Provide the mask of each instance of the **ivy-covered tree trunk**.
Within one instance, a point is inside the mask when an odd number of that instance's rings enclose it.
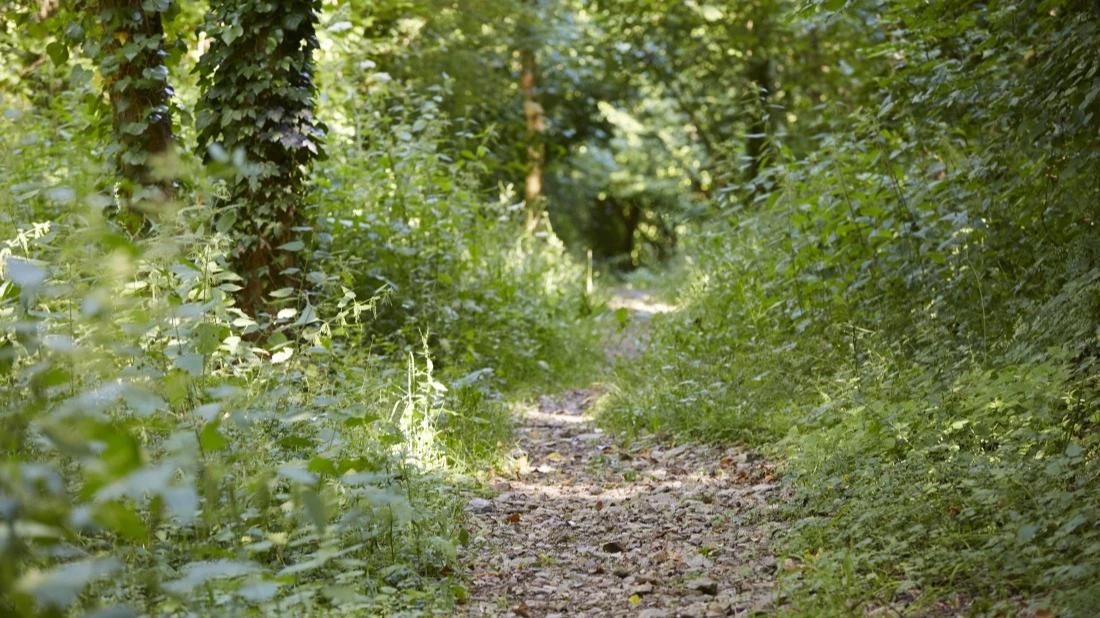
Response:
[[[297,252],[302,248],[297,229],[302,223],[308,187],[308,165],[323,155],[321,144],[324,128],[314,115],[313,51],[318,47],[315,31],[320,0],[213,0],[204,29],[213,42],[197,66],[202,91],[196,114],[199,146],[211,154],[211,147],[218,145],[226,152],[243,154],[230,178],[228,199],[223,203],[218,227],[232,231],[237,242],[231,266],[245,280],[239,298],[241,309],[254,316],[263,309],[269,292],[296,285]]]
[[[93,56],[98,58],[100,75],[109,98],[113,139],[109,151],[120,173],[118,220],[134,234],[147,227],[149,210],[173,197],[176,171],[168,156],[176,141],[170,104],[174,92],[168,80],[168,47],[161,18],[175,9],[171,0],[90,0],[83,5],[94,25],[99,28],[100,38],[91,41]]]

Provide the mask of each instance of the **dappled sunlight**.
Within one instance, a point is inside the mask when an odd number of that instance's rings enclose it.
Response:
[[[1090,1],[600,0],[244,0],[108,2],[4,2],[0,28],[0,617],[35,618],[76,615],[439,616],[453,613],[521,618],[709,618],[789,613],[797,616],[973,615],[1090,618],[1100,606],[1100,224],[1100,132],[1100,2]]]
[[[538,614],[629,616],[642,609],[694,612],[760,610],[774,603],[768,575],[776,562],[761,542],[771,534],[766,500],[779,492],[771,467],[744,450],[668,445],[651,437],[628,449],[592,425],[588,410],[598,393],[586,390],[565,392],[559,398],[541,397],[536,410],[517,409],[519,444],[511,463],[491,484],[497,495],[491,500],[472,500],[469,507],[478,538],[464,555],[471,565],[475,586],[467,615],[495,615],[503,600],[510,609]]]
[[[644,317],[676,311],[679,307],[655,299],[652,295],[634,290],[619,290],[608,302],[609,308],[614,309],[624,308],[639,316]]]

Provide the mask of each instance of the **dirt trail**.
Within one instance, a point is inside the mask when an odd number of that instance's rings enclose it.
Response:
[[[474,498],[468,506],[472,541],[462,557],[473,575],[471,598],[457,613],[466,616],[517,616],[527,618],[587,616],[692,617],[742,615],[768,611],[774,598],[775,558],[767,553],[767,540],[775,532],[774,512],[765,502],[778,490],[771,466],[739,448],[720,449],[691,445],[675,446],[655,436],[636,441],[628,447],[596,427],[587,412],[600,391],[595,386],[543,397],[517,414],[518,448],[512,453],[515,466],[492,481],[493,499]],[[636,354],[649,313],[672,309],[652,303],[643,293],[629,292],[617,295],[615,304],[631,310],[634,326],[608,340],[613,357]]]

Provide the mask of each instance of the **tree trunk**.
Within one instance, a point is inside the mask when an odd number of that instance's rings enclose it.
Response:
[[[545,128],[543,109],[539,101],[537,86],[536,54],[533,49],[525,48],[520,52],[522,69],[520,80],[520,88],[524,98],[524,111],[526,122],[528,143],[527,152],[528,162],[524,188],[524,196],[526,217],[525,228],[529,233],[535,232],[543,218],[543,172],[545,157],[545,146],[542,141],[542,134]]]
[[[770,125],[769,121],[768,104],[770,94],[772,65],[770,56],[759,48],[748,66],[747,76],[755,91],[759,104],[752,112],[745,144],[745,153],[748,163],[744,181],[745,186],[755,183],[759,176],[765,160]],[[759,194],[759,185],[755,185],[748,193],[750,200]]]
[[[304,248],[297,228],[303,225],[310,163],[323,155],[321,143],[325,127],[313,116],[316,92],[312,54],[318,46],[315,32],[320,0],[213,0],[206,28],[212,44],[197,64],[201,93],[196,115],[199,145],[204,149],[217,143],[227,152],[242,151],[248,164],[236,170],[229,182],[229,197],[222,205],[222,216],[237,243],[232,259],[234,271],[244,279],[238,298],[240,309],[255,317],[267,310],[271,291],[299,286],[298,256]]]
[[[134,234],[147,229],[149,222],[147,216],[152,209],[174,197],[174,180],[176,171],[168,159],[176,141],[169,102],[174,93],[168,81],[168,70],[164,62],[167,54],[161,13],[145,10],[143,0],[100,0],[89,5],[93,16],[103,27],[99,68],[110,103],[113,141],[112,154],[122,179],[118,192],[118,220]],[[127,43],[147,41],[136,49]]]

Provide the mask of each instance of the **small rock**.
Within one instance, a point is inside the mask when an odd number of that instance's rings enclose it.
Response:
[[[648,608],[641,611],[638,618],[669,618],[670,615],[668,611],[662,609],[656,608]]]
[[[629,568],[620,566],[615,568],[613,572],[614,575],[620,578],[626,578],[631,574],[631,570]]]
[[[676,615],[677,618],[705,618],[706,614],[706,605],[702,603],[694,603],[686,607],[678,608]]]
[[[674,458],[679,456],[686,452],[691,446],[686,444],[664,452],[659,455],[661,458],[668,459]]]
[[[493,510],[492,502],[483,498],[473,498],[466,504],[466,510],[473,513],[486,513]]]
[[[652,593],[654,589],[652,583],[645,583],[634,586],[631,590],[632,595],[644,596]]]
[[[694,580],[689,581],[686,585],[688,589],[700,592],[709,595],[716,595],[718,591],[718,586],[716,582],[707,578],[699,578]]]

